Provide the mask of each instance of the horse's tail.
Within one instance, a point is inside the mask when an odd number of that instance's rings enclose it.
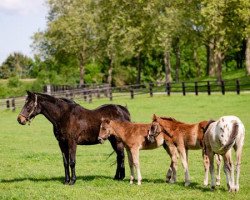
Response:
[[[215,122],[215,120],[209,120],[209,121],[205,123],[201,123],[201,127],[204,133],[205,134],[208,128],[211,123]]]
[[[235,141],[236,138],[239,132],[239,124],[235,121],[233,124],[232,128],[232,132],[231,133],[228,141],[226,145],[221,148],[221,151],[225,152],[229,150],[232,146]]]

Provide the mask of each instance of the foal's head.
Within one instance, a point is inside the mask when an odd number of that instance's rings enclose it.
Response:
[[[104,139],[105,141],[113,132],[113,130],[110,124],[110,120],[108,119],[102,119],[102,124],[101,122],[100,129],[98,139],[99,143],[104,143]]]
[[[163,130],[161,126],[157,120],[157,117],[154,113],[152,121],[149,131],[149,132],[147,137],[150,142],[155,142],[155,139]]]
[[[37,94],[27,91],[28,96],[27,97],[24,105],[19,115],[18,116],[17,120],[21,125],[25,125],[28,122],[38,114],[42,111],[41,110],[39,103],[38,105],[38,98]]]

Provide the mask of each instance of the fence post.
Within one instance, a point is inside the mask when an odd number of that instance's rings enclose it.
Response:
[[[153,97],[153,83],[149,83],[149,87],[150,97]]]
[[[186,89],[185,84],[185,82],[182,82],[182,86],[183,96],[187,95],[186,94],[185,87]]]
[[[109,98],[111,102],[113,99],[112,92],[112,88],[110,86],[109,93]]]
[[[170,83],[168,81],[166,84],[166,89],[168,96],[170,96],[171,88]]]
[[[134,99],[134,92],[133,88],[130,89],[131,99]]]
[[[208,95],[211,95],[211,90],[210,81],[207,81],[207,89]]]
[[[92,103],[92,92],[93,91],[89,90],[89,101],[87,102]]]
[[[73,100],[74,98],[74,96],[73,92],[70,92],[69,96],[70,94],[70,99]]]
[[[99,85],[96,91],[97,93],[97,97],[99,100],[100,96],[100,92]]]
[[[83,93],[84,101],[87,101],[87,93],[85,89],[84,89]]]
[[[12,111],[14,112],[16,109],[15,102],[15,98],[13,98],[11,102],[12,102]]]
[[[236,91],[239,96],[240,93],[240,84],[238,78],[236,81]]]
[[[225,84],[223,80],[221,82],[221,91],[224,96],[225,94]]]
[[[196,80],[195,85],[195,94],[197,97],[198,93],[198,82]]]
[[[8,110],[10,107],[10,101],[8,100],[6,100],[6,106]]]

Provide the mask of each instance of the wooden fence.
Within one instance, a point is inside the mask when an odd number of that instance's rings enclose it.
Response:
[[[83,100],[90,103],[95,99],[103,98],[107,98],[111,101],[115,98],[123,97],[127,97],[133,100],[138,95],[145,94],[149,94],[150,97],[152,97],[156,94],[161,94],[170,96],[172,94],[180,94],[184,96],[188,94],[193,94],[197,96],[201,93],[207,93],[207,95],[211,95],[214,93],[220,93],[224,96],[228,92],[233,92],[238,95],[243,91],[250,91],[250,80],[246,80],[240,81],[238,79],[234,80],[224,80],[220,82],[214,81],[185,82],[177,83],[166,83],[162,82],[148,83],[136,85],[127,85],[119,87],[111,87],[107,84],[103,85],[97,85],[89,87],[78,87],[72,88],[62,87],[59,90],[59,86],[49,91],[49,94],[56,97],[65,97],[70,99]],[[25,101],[25,97],[18,97],[5,99],[0,100],[0,109],[10,109],[14,111],[18,108],[22,107]],[[44,93],[48,93],[47,88]]]

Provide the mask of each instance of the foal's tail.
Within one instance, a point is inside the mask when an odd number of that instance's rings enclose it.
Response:
[[[234,122],[232,127],[232,131],[230,135],[229,139],[226,145],[221,148],[221,149],[223,152],[227,152],[232,146],[235,141],[236,138],[239,132],[238,129],[239,131],[239,126],[237,122]]]

